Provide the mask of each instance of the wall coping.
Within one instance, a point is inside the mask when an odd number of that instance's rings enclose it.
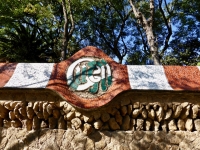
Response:
[[[0,63],[0,90],[35,90],[46,89],[55,92],[68,102],[77,107],[84,109],[95,109],[107,104],[115,97],[119,94],[125,91],[153,91],[186,92],[190,91],[199,93],[200,89],[200,67],[196,66],[163,66],[141,65],[122,65],[117,63],[99,49],[95,47],[89,46],[82,49],[67,60],[57,63]]]

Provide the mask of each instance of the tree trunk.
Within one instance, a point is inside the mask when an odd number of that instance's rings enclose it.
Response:
[[[152,57],[154,65],[160,65],[160,60],[159,56],[158,51],[154,51],[153,53],[152,51]]]
[[[146,29],[145,31],[146,33],[148,44],[150,48],[151,55],[153,60],[154,65],[160,65],[160,60],[158,52],[158,48],[157,44],[158,45],[155,37],[153,33],[153,29],[152,31],[151,27],[147,27],[144,29]]]
[[[62,0],[62,4],[64,17],[65,22],[64,24],[64,28],[63,43],[63,47],[61,53],[61,59],[64,60],[66,59],[67,48],[68,44],[69,41],[72,36],[72,34],[74,30],[75,26],[72,12],[71,11],[71,4],[70,0],[67,0],[67,4],[66,4],[66,0]],[[67,11],[66,5],[67,5],[68,9]]]
[[[154,0],[150,0],[149,2],[150,10],[150,16],[148,20],[144,17],[144,14],[137,9],[136,10],[135,4],[131,1],[133,0],[129,0],[129,2],[132,8],[134,14],[136,18],[139,22],[139,23],[145,31],[147,39],[148,44],[150,48],[150,50],[154,65],[160,65],[160,60],[158,52],[158,46],[157,41],[154,35],[153,30],[154,13]]]
[[[63,41],[63,47],[61,53],[61,57],[62,61],[65,60],[66,60],[66,54],[68,41],[65,39]]]

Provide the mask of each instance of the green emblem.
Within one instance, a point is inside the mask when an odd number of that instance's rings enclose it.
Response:
[[[96,60],[95,60],[91,58],[83,58],[81,59],[80,59],[71,64],[67,71],[67,83],[70,87],[72,89],[75,91],[84,91],[86,90],[92,94],[95,94],[99,92],[99,91],[106,92],[109,87],[111,86],[112,82],[112,80],[111,69],[109,65],[104,59]]]

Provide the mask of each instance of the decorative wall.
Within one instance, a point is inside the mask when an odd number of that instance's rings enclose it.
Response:
[[[199,99],[200,95],[200,68],[193,66],[182,67],[178,66],[129,66],[121,65],[115,62],[100,50],[94,47],[86,47],[67,60],[57,64],[51,63],[47,64],[31,63],[0,63],[0,70],[0,149],[96,149],[182,149],[200,149],[200,145],[198,141],[200,140],[200,103]]]

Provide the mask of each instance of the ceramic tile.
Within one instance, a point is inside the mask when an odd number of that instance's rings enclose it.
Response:
[[[170,84],[173,88],[175,90],[200,90],[200,70],[195,66],[164,66],[165,73],[168,80]]]
[[[51,63],[0,63],[0,88],[45,88],[50,89],[57,93],[64,99],[75,106],[84,109],[94,109],[103,106],[112,101],[115,96],[127,90],[178,90],[186,90],[184,91],[193,90],[200,91],[200,66],[153,66],[149,65],[137,66],[123,65],[119,64],[114,61],[102,51],[95,47],[89,46],[82,49],[67,60],[55,64]]]
[[[16,68],[12,76],[5,86],[5,87],[9,87],[26,88],[45,88],[49,80],[53,66],[53,64],[51,63],[20,63],[18,64],[17,64]]]
[[[17,64],[15,63],[0,63],[0,87],[4,87],[5,85],[9,80],[13,74]]]
[[[158,90],[172,90],[172,88],[168,82],[167,78],[166,78],[163,66],[144,65],[139,66],[137,65],[133,65],[131,66],[129,65],[127,66],[128,70],[129,81],[132,89],[141,89]]]

